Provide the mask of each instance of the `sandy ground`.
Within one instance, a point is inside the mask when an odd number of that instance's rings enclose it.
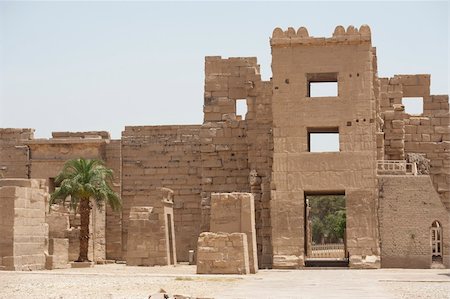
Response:
[[[212,298],[327,298],[415,298],[450,299],[450,270],[409,270],[397,269],[363,270],[263,270],[254,275],[241,276],[231,275],[195,275],[195,266],[182,265],[175,267],[127,267],[123,265],[112,264],[110,265],[97,265],[93,268],[81,269],[69,269],[48,271],[18,272],[0,271],[0,298],[145,298],[162,288],[169,293]]]

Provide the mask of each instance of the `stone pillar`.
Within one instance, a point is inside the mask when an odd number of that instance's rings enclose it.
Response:
[[[166,188],[160,188],[162,200],[158,204],[153,207],[132,207],[130,211],[128,230],[127,253],[126,261],[127,265],[138,266],[171,265],[176,265],[177,261],[174,230],[173,207],[173,191]]]
[[[256,273],[258,269],[258,262],[256,242],[255,215],[254,199],[252,194],[248,193],[213,193],[211,197],[211,217],[210,228],[211,232],[220,232],[233,233],[237,232],[244,233],[247,235],[249,261],[250,269],[250,273]]]
[[[50,270],[53,269],[63,269],[69,267],[69,253],[68,255],[69,247],[69,240],[66,238],[50,238],[49,241],[48,255],[46,257],[46,269]]]
[[[45,269],[45,252],[47,251],[48,237],[48,226],[45,222],[45,204],[48,193],[45,180],[13,179],[0,179],[0,269],[24,271],[25,270],[36,270]]]

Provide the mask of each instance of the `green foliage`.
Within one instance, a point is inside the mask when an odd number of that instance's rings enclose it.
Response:
[[[310,216],[312,231],[312,239],[315,244],[328,243],[333,243],[342,242],[344,238],[346,223],[345,201],[345,197],[336,195],[337,196],[308,196],[308,200],[310,208]]]
[[[113,171],[105,166],[102,161],[94,159],[92,160],[80,158],[67,161],[59,175],[55,179],[55,184],[59,185],[51,195],[50,201],[50,205],[58,203],[65,205],[67,197],[70,197],[70,208],[76,210],[81,200],[86,199],[93,199],[98,207],[102,207],[105,201],[113,210],[117,210],[121,208],[121,201],[119,195],[114,192],[110,186],[113,178]]]

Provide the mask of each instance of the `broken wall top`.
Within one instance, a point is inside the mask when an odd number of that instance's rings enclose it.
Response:
[[[23,140],[30,140],[34,138],[34,131],[36,130],[29,128],[0,128],[0,141],[13,141],[15,142]]]
[[[111,139],[110,137],[110,133],[106,131],[86,131],[84,132],[52,132],[52,135],[53,139],[107,139]]]
[[[335,29],[332,37],[327,38],[323,37],[316,38],[316,37],[309,36],[308,30],[304,27],[300,27],[297,31],[291,27],[284,31],[278,27],[274,29],[270,43],[272,47],[283,47],[295,45],[310,46],[320,46],[342,44],[348,45],[349,44],[371,44],[371,31],[369,25],[363,25],[358,29],[351,25],[345,30],[343,26],[339,25]]]
[[[47,186],[46,180],[44,179],[31,179],[11,178],[3,178],[5,179],[0,179],[0,187],[10,186],[19,187],[31,188],[42,189],[46,190]]]

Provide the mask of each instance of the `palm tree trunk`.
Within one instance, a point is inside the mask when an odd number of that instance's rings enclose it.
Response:
[[[80,200],[80,220],[81,220],[79,240],[80,240],[79,257],[77,261],[82,262],[89,261],[88,257],[89,235],[90,210],[91,210],[90,202],[89,198],[85,198]]]

